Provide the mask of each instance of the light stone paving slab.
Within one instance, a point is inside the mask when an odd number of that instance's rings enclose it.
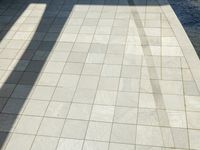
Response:
[[[145,150],[149,149],[162,150],[180,149],[187,150],[200,150],[200,62],[191,43],[177,17],[166,0],[53,0],[31,0],[27,1],[1,0],[0,5],[0,149],[5,150]]]

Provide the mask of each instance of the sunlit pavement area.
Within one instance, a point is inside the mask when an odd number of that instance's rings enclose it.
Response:
[[[182,26],[167,1],[163,0],[54,0],[2,0],[0,4],[0,110],[0,149],[5,150],[150,150],[169,150],[173,149],[186,150],[200,150],[200,62],[195,51]]]

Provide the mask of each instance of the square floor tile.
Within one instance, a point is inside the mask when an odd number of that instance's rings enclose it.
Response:
[[[42,118],[40,117],[26,116],[22,116],[19,121],[15,129],[15,132],[19,133],[32,134],[36,134],[38,129],[40,125],[40,123],[42,120]]]
[[[61,137],[70,138],[80,139],[84,139],[85,137],[86,132],[88,124],[88,121],[74,120],[67,119],[65,123],[64,127],[62,131]]]
[[[78,34],[79,30],[80,30],[80,26],[76,25],[78,26],[73,25],[75,26],[71,25],[67,25],[69,26],[66,26],[63,32],[64,33],[69,33]]]
[[[140,56],[130,54],[126,54],[125,56],[124,54],[123,64],[126,65],[132,65],[141,66],[142,62],[142,57]]]
[[[178,148],[182,148],[187,149],[189,148],[189,145],[188,141],[189,141],[188,137],[189,137],[187,129],[177,128],[171,128],[173,138],[174,142],[174,146]],[[170,135],[168,138],[169,140]]]
[[[27,104],[23,112],[23,114],[27,115],[42,116],[43,116],[45,112],[48,105],[48,103],[49,102],[45,101],[29,100],[27,103]]]
[[[162,79],[167,80],[182,80],[182,78],[181,69],[169,68],[162,68]]]
[[[45,114],[45,116],[49,117],[62,118],[66,118],[67,114],[69,110],[70,105],[69,103],[57,102],[50,102],[50,104],[49,104]]]
[[[90,122],[88,128],[86,136],[86,139],[90,140],[105,141],[109,141],[111,130],[111,125],[112,125],[111,123],[95,122]]]
[[[44,72],[51,73],[61,73],[63,69],[64,65],[64,62],[50,62],[52,61],[48,62],[46,66],[45,67]]]
[[[78,75],[69,75],[63,74],[63,76],[62,74],[58,83],[58,86],[66,87],[71,88],[75,88],[76,87],[78,83],[79,77]]]
[[[58,142],[58,138],[51,137],[41,136],[36,136],[36,137],[33,143],[31,150],[39,150],[37,149],[44,150],[48,150],[46,149],[51,150],[55,150]]]
[[[118,89],[119,79],[119,78],[104,77],[101,77],[99,83],[98,89],[101,90],[113,90],[114,91]]]
[[[0,131],[5,132],[9,132],[14,130],[17,124],[20,117],[20,116],[8,114],[5,114],[1,113],[0,116]]]
[[[62,62],[66,62],[68,58],[69,54],[69,52],[61,51],[56,51],[52,53],[49,59],[50,62],[57,61]],[[53,64],[58,66],[61,68],[62,68],[62,63],[60,63],[60,67],[58,64]]]
[[[44,118],[42,121],[41,125],[38,131],[38,135],[43,135],[50,136],[59,137],[61,133],[62,128],[64,123],[64,119],[50,118]]]
[[[89,53],[106,53],[107,47],[107,45],[105,44],[92,43],[89,50]]]
[[[173,68],[181,68],[181,62],[180,57],[162,57],[162,67]]]
[[[86,63],[97,64],[102,64],[104,60],[105,54],[99,53],[89,53],[86,60]]]
[[[40,72],[44,64],[44,61],[40,60],[35,60],[37,61],[33,60],[32,61],[31,60],[26,68],[26,71],[36,72]]]
[[[11,97],[16,98],[27,98],[29,95],[32,88],[32,86],[24,85],[17,85],[11,96]]]
[[[67,139],[61,138],[59,141],[58,145],[57,150],[67,150],[65,149],[70,150],[81,150],[83,143],[83,141],[81,140],[71,139]]]
[[[138,105],[139,98],[139,94],[138,93],[128,92],[118,92],[117,102],[116,105],[119,106],[124,106],[133,107],[137,107]]]
[[[186,110],[193,111],[199,111],[200,109],[200,100],[199,102],[200,97],[198,96],[185,96]]]
[[[72,49],[72,51],[77,52],[88,52],[89,50],[90,44],[88,43],[80,43],[76,42],[75,44],[74,42],[74,45]]]
[[[160,86],[162,93],[169,94],[173,94],[182,95],[183,93],[183,86],[182,82],[178,81],[165,81],[161,80],[163,81],[158,81],[160,82]],[[154,81],[154,85],[156,85],[159,83],[155,83]]]
[[[162,95],[162,99],[160,99],[161,104],[160,102],[159,107],[161,108],[171,110],[183,110],[185,109],[184,98],[183,96],[179,95]]]
[[[108,43],[109,39],[109,35],[101,35],[95,34],[93,38],[92,44],[93,43],[106,44]]]
[[[87,55],[87,53],[75,52],[71,52],[68,58],[68,62],[80,63],[84,63],[86,59]]]
[[[10,96],[12,93],[16,85],[14,84],[0,84],[1,89],[0,92],[1,97],[10,97]],[[17,97],[17,92],[16,95]]]
[[[152,125],[156,126],[161,125],[158,114],[160,112],[155,109],[139,109],[138,116],[138,124],[143,125],[150,125],[154,126]]]
[[[56,74],[46,73],[42,73],[37,84],[39,85],[48,86],[56,86],[58,82],[60,75],[61,74]]]
[[[190,144],[190,148],[193,149],[200,149],[200,145],[199,141],[200,131],[198,130],[189,130],[189,134]]]
[[[80,74],[82,70],[83,66],[83,64],[81,63],[67,63],[64,68],[63,73],[68,74]]]
[[[136,124],[137,118],[137,110],[136,108],[120,107],[116,107],[115,109],[114,122],[119,123],[134,124]]]
[[[143,65],[142,63],[143,66],[154,67],[160,67],[161,65],[161,58],[158,56],[144,56],[143,59]]]
[[[25,72],[24,71],[23,75],[20,74],[21,79],[20,79],[19,83],[25,85],[34,85],[37,80],[38,74],[39,73]],[[14,82],[15,81],[19,79],[13,79],[14,81],[7,81],[10,82],[16,83]],[[19,75],[15,74],[15,78],[16,77]]]
[[[200,129],[200,112],[187,112],[187,116],[188,128],[195,129]]]
[[[123,56],[118,54],[106,54],[104,62],[105,64],[118,65],[122,64],[123,58]]]
[[[54,50],[58,52],[58,51],[63,52],[67,52],[71,51],[72,47],[73,47],[73,43],[65,42],[57,42],[56,46],[55,44]]]
[[[96,89],[98,85],[99,79],[99,77],[94,76],[90,76],[82,75],[78,84],[78,88],[85,89]]]
[[[196,83],[192,81],[184,81],[183,83],[184,87],[184,91],[185,95],[195,95],[193,96],[198,95],[199,96],[200,95],[200,91],[199,90]]]
[[[100,150],[98,149],[104,150],[108,150],[108,147],[109,143],[105,142],[91,141],[87,141],[87,139],[84,143],[83,148],[83,150]]]
[[[122,68],[121,77],[134,78],[140,78],[140,69],[141,71],[140,67],[134,66],[123,66]]]
[[[109,26],[98,26],[96,30],[96,34],[110,34],[111,32],[111,27]]]
[[[17,134],[14,133],[11,137],[6,147],[6,150],[11,150],[15,149],[24,150],[30,149],[33,141],[34,140],[34,136],[33,135]],[[24,142],[25,141],[27,142]]]
[[[84,23],[83,21],[83,25],[92,26],[96,26],[98,22],[98,19],[96,18],[85,18]]]
[[[192,74],[190,70],[191,69],[182,69],[183,82],[184,81],[192,81],[193,79]]]
[[[92,106],[87,104],[80,104],[72,103],[70,107],[70,108],[67,118],[74,119],[88,120],[90,116]]]
[[[156,103],[157,105],[156,101],[157,103],[156,99],[159,98],[159,94],[158,96],[154,94],[151,94],[141,93],[139,99],[139,107],[144,108],[156,108]]]
[[[65,33],[61,35],[59,41],[64,42],[75,42],[77,35],[78,34],[74,34],[68,33],[67,34]]]
[[[125,49],[125,45],[121,44],[109,44],[108,47],[107,53],[114,54],[123,54]]]
[[[121,78],[120,81],[119,89],[120,91],[133,92],[138,92],[139,90],[139,79],[124,78]]]
[[[42,86],[36,86],[34,90],[33,91],[32,96],[31,94],[31,99],[44,100],[49,100],[47,101],[51,100],[51,98],[55,89],[54,87]]]
[[[83,34],[94,34],[95,32],[96,27],[94,26],[82,26],[80,30],[80,33]]]
[[[142,71],[141,78],[144,79],[161,79],[161,68],[157,67],[142,67]]]
[[[111,138],[111,142],[123,143],[130,144],[134,144],[135,142],[136,130],[136,126],[134,125],[118,124],[113,124],[113,126]]]
[[[23,112],[26,105],[26,103],[24,99],[14,99],[10,98],[10,99],[3,98],[1,99],[0,97],[0,111],[4,112],[2,113],[15,114],[21,114]]]
[[[179,46],[179,44],[176,38],[177,37],[162,37],[162,45],[167,46]]]
[[[121,66],[119,65],[103,65],[103,70],[102,68],[101,76],[115,77],[119,77],[121,73]]]
[[[108,106],[94,105],[91,113],[91,116],[90,120],[97,121],[111,122],[113,121],[114,111],[114,107],[112,106]]]
[[[125,44],[126,42],[127,37],[126,36],[118,35],[111,35],[110,38],[109,43],[112,44]]]
[[[91,34],[78,34],[76,41],[77,42],[87,43],[91,43],[93,38],[93,35]]]
[[[53,95],[52,100],[55,101],[70,102],[72,101],[73,96],[75,92],[75,87],[71,88],[65,87],[60,86],[62,87],[56,87],[56,88]]]
[[[167,122],[169,122],[169,125],[171,127],[186,128],[187,126],[186,119],[186,115],[184,111],[166,111],[163,110],[161,111],[158,113],[160,116],[159,118],[162,118],[160,119],[162,123],[163,121],[165,125],[168,124]]]
[[[92,104],[94,100],[96,92],[96,90],[88,89],[77,89],[73,99],[73,102],[78,102],[83,103]]]
[[[159,127],[145,126],[137,126],[137,133],[136,144],[147,145],[159,146],[163,146],[162,136],[161,131]]]
[[[101,74],[102,66],[101,64],[85,64],[83,69],[82,74],[87,75],[100,75]]]
[[[113,22],[113,19],[103,19],[101,18],[98,23],[98,26],[112,26]]]
[[[163,46],[162,49],[162,55],[165,56],[183,56],[183,54],[181,48],[177,46]]]
[[[110,144],[109,150],[135,150],[135,145],[125,144],[111,143]]]
[[[116,100],[117,96],[117,93],[112,91],[103,91],[99,90],[99,92],[98,90],[95,98],[95,102],[94,102],[95,104],[110,105],[115,105]]]

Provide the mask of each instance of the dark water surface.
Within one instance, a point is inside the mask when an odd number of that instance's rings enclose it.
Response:
[[[197,53],[200,59],[200,0],[168,0],[176,14],[183,26],[193,45],[194,46]]]

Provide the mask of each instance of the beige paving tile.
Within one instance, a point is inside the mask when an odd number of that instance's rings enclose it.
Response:
[[[29,100],[31,101],[28,101],[26,106],[23,112],[23,114],[27,115],[42,116],[43,116],[45,112],[48,105],[48,102],[47,101]]]
[[[108,106],[94,105],[91,113],[91,117],[90,120],[97,121],[111,122],[113,121],[114,113],[114,107],[112,106]]]
[[[90,116],[92,106],[91,108],[91,105],[85,104],[79,104],[73,103],[70,107],[69,113],[67,117],[67,118],[74,119],[88,120]]]
[[[11,137],[11,138],[7,146],[6,145],[6,150],[19,149],[23,150],[30,149],[31,147],[31,145],[34,139],[34,136],[32,135],[16,134],[13,134]],[[24,143],[24,140],[26,140],[26,143]]]
[[[41,136],[36,136],[36,137],[33,143],[31,150],[38,150],[36,149],[47,150],[45,149],[53,150],[55,149],[58,142],[58,138],[51,137]]]
[[[62,128],[64,123],[64,119],[50,118],[44,118],[41,123],[40,127],[38,131],[38,135],[50,136],[59,137],[61,133]]]
[[[63,150],[67,148],[67,149],[72,150],[81,150],[83,142],[82,140],[70,139],[61,138],[59,141],[57,149],[59,150]]]
[[[200,125],[200,123],[199,123],[200,119],[199,120],[200,116],[200,113],[198,112],[187,112],[187,115],[188,127],[192,129],[199,129],[200,127],[199,125]]]
[[[130,144],[135,144],[136,128],[136,126],[134,125],[118,124],[113,124],[113,127],[111,137],[111,142],[121,143]]]
[[[83,146],[83,150],[92,150],[90,149],[96,150],[100,149],[104,150],[108,150],[109,144],[110,143],[104,142],[90,141],[85,141]]]
[[[86,136],[86,139],[91,140],[105,141],[109,141],[110,136],[111,132],[111,123],[97,122],[90,122],[88,128]]]
[[[26,116],[22,116],[19,121],[15,129],[16,134],[17,133],[32,134],[36,134],[42,120],[42,118],[40,117]]]
[[[57,102],[50,102],[46,111],[45,116],[50,117],[62,118],[66,118],[67,114],[69,110],[70,105],[69,103]]]
[[[137,126],[137,133],[136,144],[147,145],[159,146],[163,146],[162,135],[160,130],[159,127],[145,126]]]
[[[67,119],[65,123],[64,127],[62,131],[61,137],[69,138],[84,139],[86,132],[88,123],[87,121],[73,120]]]
[[[114,122],[119,123],[134,124],[136,124],[137,118],[137,110],[136,108],[120,107],[116,107],[115,109]]]
[[[98,90],[95,98],[94,104],[110,105],[115,105],[116,100],[117,96],[117,92],[110,91]]]
[[[198,140],[199,134],[200,134],[199,130],[189,130],[189,135],[190,143],[190,147],[194,149],[199,149],[200,147]]]

